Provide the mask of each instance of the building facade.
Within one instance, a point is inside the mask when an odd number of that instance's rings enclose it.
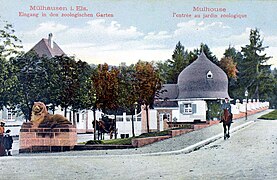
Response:
[[[162,90],[164,93],[160,94],[159,99],[156,99],[154,109],[150,110],[150,114],[152,127],[150,127],[153,131],[157,130],[160,131],[177,126],[183,123],[201,122],[205,122],[207,120],[207,116],[209,109],[208,105],[211,101],[220,103],[225,97],[230,98],[228,92],[228,79],[226,73],[219,67],[208,59],[204,53],[202,52],[196,60],[191,64],[184,69],[179,75],[177,84],[164,84]],[[144,126],[143,131],[147,130]]]

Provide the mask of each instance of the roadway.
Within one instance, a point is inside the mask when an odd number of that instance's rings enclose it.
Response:
[[[270,109],[261,113],[250,116],[246,122],[244,119],[235,120],[231,127],[238,130],[231,133],[231,138],[223,141],[221,124],[216,125],[144,147],[136,149],[99,151],[74,151],[59,153],[49,153],[21,154],[10,157],[1,157],[0,165],[1,175],[0,179],[105,179],[277,179],[277,121],[272,121],[258,120],[257,117],[270,111]],[[203,145],[191,151],[182,151],[208,139],[212,139],[208,145]],[[246,124],[243,128],[237,128]]]

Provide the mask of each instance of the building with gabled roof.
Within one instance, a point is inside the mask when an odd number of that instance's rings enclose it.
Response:
[[[46,40],[45,38],[44,38],[39,41],[30,51],[35,51],[40,57],[45,56],[49,58],[51,58],[57,56],[65,55],[65,54],[61,48],[54,42],[53,38],[53,34],[51,32]]]

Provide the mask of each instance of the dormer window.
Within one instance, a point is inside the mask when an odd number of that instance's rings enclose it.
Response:
[[[207,79],[212,79],[213,77],[213,75],[211,71],[208,71],[207,75]]]

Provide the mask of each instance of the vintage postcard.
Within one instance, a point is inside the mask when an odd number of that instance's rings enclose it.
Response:
[[[277,1],[247,0],[189,0],[185,1],[173,0],[56,0],[0,0],[0,31],[0,119],[1,123],[0,146],[0,179],[246,179],[276,179],[277,131],[276,117],[277,53]]]

